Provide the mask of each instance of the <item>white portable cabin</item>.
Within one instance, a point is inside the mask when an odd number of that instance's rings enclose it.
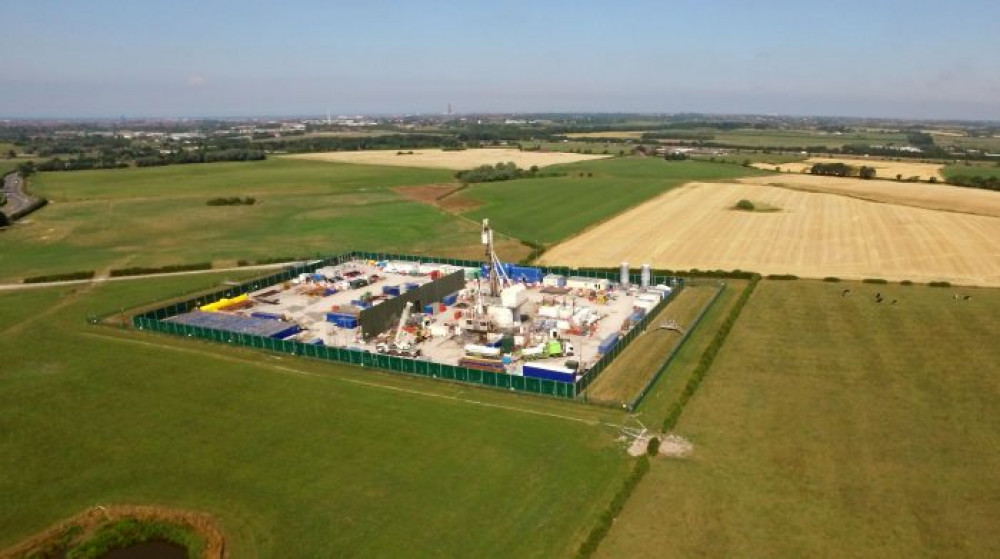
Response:
[[[574,276],[567,278],[566,287],[573,289],[583,289],[606,290],[610,288],[612,283],[610,280],[602,278],[590,278],[578,276]]]
[[[548,287],[566,287],[567,280],[565,276],[560,275],[556,274],[550,274],[543,277],[542,284]]]

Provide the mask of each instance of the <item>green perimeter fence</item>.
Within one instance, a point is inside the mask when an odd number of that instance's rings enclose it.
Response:
[[[621,353],[683,286],[684,279],[667,276],[652,276],[654,284],[667,283],[675,289],[628,331],[615,346],[574,383],[532,378],[414,359],[378,354],[356,349],[321,346],[170,322],[166,319],[216,301],[280,284],[293,279],[304,273],[312,273],[322,267],[341,264],[353,260],[396,260],[447,264],[464,267],[481,267],[484,263],[480,261],[372,252],[354,251],[289,267],[276,274],[252,280],[211,293],[135,315],[132,319],[133,326],[140,329],[318,359],[384,370],[573,400]],[[616,270],[534,266],[547,274],[569,275],[613,280],[619,276]],[[638,283],[641,276],[633,274],[630,281]]]

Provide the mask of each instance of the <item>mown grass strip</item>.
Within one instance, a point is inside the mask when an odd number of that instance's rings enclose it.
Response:
[[[759,276],[752,278],[731,310],[729,315],[720,327],[712,341],[704,351],[697,366],[691,375],[679,399],[671,404],[671,407],[663,423],[663,431],[669,431],[674,429],[686,405],[697,390],[708,371],[736,321],[760,280]]]

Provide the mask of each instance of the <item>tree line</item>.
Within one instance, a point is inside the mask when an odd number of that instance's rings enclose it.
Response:
[[[810,173],[815,175],[845,177],[857,176],[863,179],[871,179],[876,177],[876,168],[868,166],[855,167],[839,162],[832,162],[830,163],[816,163],[810,169]]]
[[[532,178],[558,176],[562,176],[564,174],[551,172],[547,173],[542,173],[536,165],[526,170],[519,168],[514,162],[501,163],[494,165],[483,165],[470,170],[456,172],[455,178],[464,183],[471,183],[492,182],[526,178]]]

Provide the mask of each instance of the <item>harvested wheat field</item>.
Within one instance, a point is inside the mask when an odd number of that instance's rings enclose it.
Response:
[[[436,149],[406,150],[402,152],[395,150],[377,150],[309,153],[284,156],[288,158],[360,164],[451,169],[456,170],[467,170],[478,166],[512,161],[521,168],[540,167],[608,157],[607,155],[598,155],[552,152],[527,152],[514,149],[494,148],[484,148],[452,151]]]
[[[966,188],[942,184],[910,183],[821,176],[806,174],[783,174],[768,176],[741,178],[739,182],[750,184],[765,185],[805,191],[838,194],[876,202],[882,202],[922,208],[1000,217],[1000,192],[981,189]]]
[[[805,277],[879,278],[925,282],[943,280],[963,284],[1000,286],[1000,218],[955,213],[864,201],[845,196],[807,192],[749,184],[691,183],[658,197],[545,252],[543,263],[583,266],[616,266],[619,262],[650,263],[661,269],[742,269],[768,274],[793,274]],[[743,198],[782,209],[774,213],[746,212],[730,209]]]
[[[876,168],[876,177],[883,179],[896,179],[897,175],[901,175],[904,180],[913,177],[919,177],[919,180],[928,180],[933,177],[940,181],[945,179],[942,174],[943,165],[939,164],[925,163],[906,161],[893,161],[881,159],[865,158],[837,158],[813,157],[801,162],[794,162],[778,164],[762,163],[753,163],[753,167],[766,170],[775,170],[776,168],[793,173],[800,173],[807,172],[815,163],[842,163],[855,167],[867,166]]]

